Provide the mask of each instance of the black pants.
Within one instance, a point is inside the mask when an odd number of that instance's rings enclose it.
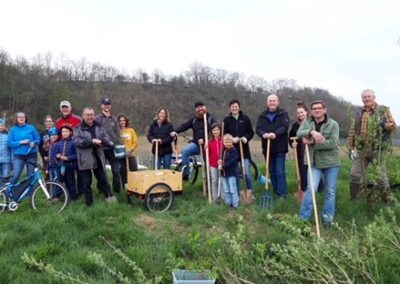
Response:
[[[84,192],[86,203],[89,207],[93,204],[93,195],[91,186],[92,182],[92,170],[97,180],[97,183],[101,192],[103,193],[106,198],[112,196],[111,190],[107,178],[105,170],[101,165],[101,163],[98,159],[98,166],[96,169],[90,170],[80,170],[79,172],[81,177],[82,183],[82,187]]]
[[[121,177],[123,184],[127,184],[128,183],[127,176],[127,159],[125,158],[121,159],[120,160],[120,169]],[[128,159],[129,165],[129,171],[137,171],[138,169],[138,167],[136,157],[132,156],[131,155]]]
[[[111,167],[113,178],[113,191],[119,193],[121,188],[121,181],[120,168],[120,164],[119,160],[115,157],[114,150],[112,149],[104,149],[103,151],[105,155],[105,156],[109,163]]]
[[[63,182],[65,185],[67,189],[72,200],[76,200],[79,197],[77,189],[76,178],[76,171],[78,171],[74,168],[69,168],[67,167],[66,166],[64,175],[60,175],[60,182]]]

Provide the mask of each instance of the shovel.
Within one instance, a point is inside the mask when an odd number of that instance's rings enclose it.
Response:
[[[221,170],[218,170],[218,182],[217,197],[217,201],[218,203],[221,199]],[[220,159],[221,161],[223,157],[222,156],[224,147],[223,143],[224,127],[224,122],[222,122],[221,125],[221,142],[220,155]]]
[[[292,144],[294,151],[295,157],[295,161],[297,180],[297,187],[298,189],[296,193],[294,194],[296,199],[299,203],[302,203],[304,198],[304,193],[301,188],[301,179],[299,165],[297,149],[297,144],[298,146],[297,139],[299,138],[295,137],[291,137],[290,139],[294,142]]]
[[[243,204],[250,204],[252,201],[252,193],[251,191],[247,189],[246,177],[246,173],[244,164],[244,160],[243,149],[242,141],[240,138],[239,143],[240,152],[241,164],[242,172],[244,188],[245,189],[240,192],[240,199]]]
[[[156,141],[155,144],[155,163],[154,168],[157,172],[158,168],[158,141]]]
[[[314,183],[313,179],[311,162],[309,152],[308,144],[305,144],[305,149],[308,167],[308,171],[310,184],[310,190],[311,188],[313,206],[314,212],[314,216],[315,220],[317,237],[320,238],[320,232],[318,216],[316,200],[314,188]]]
[[[269,189],[269,168],[270,148],[270,138],[268,138],[267,142],[266,161],[266,174],[265,191],[260,200],[260,208],[262,209],[264,208],[268,210],[272,208],[273,204],[273,199],[271,193]]]
[[[210,174],[209,161],[209,152],[207,148],[205,152],[206,156],[206,186],[208,190],[208,199],[210,204],[212,203],[211,188]],[[204,129],[205,139],[204,143],[207,144],[208,144],[208,130],[207,113],[204,113],[203,117],[204,121]]]

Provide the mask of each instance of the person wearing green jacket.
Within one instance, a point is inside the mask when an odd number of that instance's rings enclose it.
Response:
[[[309,149],[310,161],[311,165],[308,165],[308,169],[312,171],[313,185],[318,185],[323,174],[326,189],[324,204],[322,212],[322,220],[325,225],[331,225],[335,216],[336,198],[337,184],[340,167],[339,144],[339,126],[336,121],[328,117],[325,103],[320,100],[311,102],[311,117],[301,124],[297,132],[297,137],[302,138],[303,143],[307,145]],[[300,211],[300,218],[304,221],[308,221],[312,214],[313,210],[312,196],[310,178],[308,175],[308,183],[304,199]],[[308,164],[306,159],[305,163]],[[314,187],[314,191],[317,189]]]

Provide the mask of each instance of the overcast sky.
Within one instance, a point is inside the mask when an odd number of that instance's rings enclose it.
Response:
[[[0,0],[2,13],[0,19],[0,47],[14,57],[20,54],[29,58],[37,54],[51,52],[56,58],[62,54],[76,61],[84,57],[91,62],[101,62],[132,73],[140,67],[149,74],[157,68],[167,75],[178,75],[189,68],[191,63],[199,62],[212,68],[244,73],[248,77],[254,75],[263,77],[268,81],[280,78],[295,79],[300,86],[320,87],[353,103],[361,104],[360,93],[365,88],[375,89],[377,96],[377,101],[390,106],[399,125],[400,122],[400,74],[400,46],[396,44],[400,34],[400,1],[380,0],[293,1],[245,0],[169,0],[161,1],[112,0],[108,1],[92,0],[24,0]]]

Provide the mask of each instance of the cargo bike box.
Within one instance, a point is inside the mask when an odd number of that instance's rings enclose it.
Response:
[[[182,176],[182,172],[164,169],[159,170],[152,170],[136,171],[134,172],[128,171],[128,186],[127,190],[128,196],[133,195],[145,200],[145,205],[150,211],[161,212],[167,211],[172,206],[174,195],[178,195],[182,193],[183,187]]]

